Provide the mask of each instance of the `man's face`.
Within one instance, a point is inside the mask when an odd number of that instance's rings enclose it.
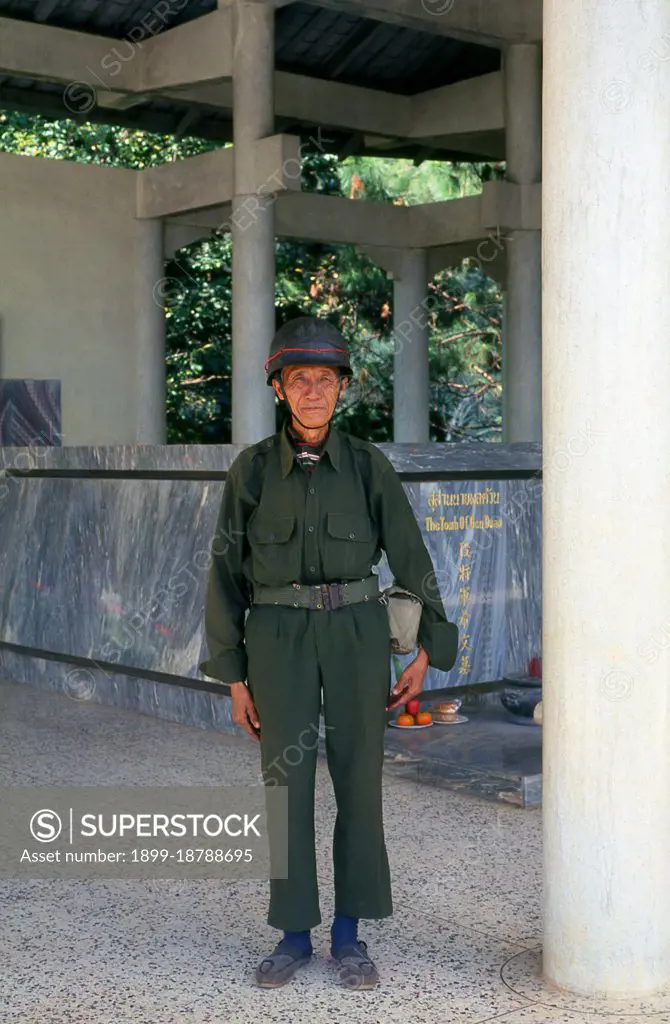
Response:
[[[325,424],[332,416],[340,389],[344,390],[349,382],[347,378],[340,379],[338,369],[330,367],[301,365],[292,365],[284,368],[282,372],[283,387],[292,408],[301,422],[307,427],[319,427]],[[272,382],[276,392],[281,398],[278,382],[275,377]]]

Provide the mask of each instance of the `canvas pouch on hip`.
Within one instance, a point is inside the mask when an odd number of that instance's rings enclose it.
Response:
[[[380,599],[382,603],[386,605],[388,614],[392,654],[407,654],[412,652],[417,645],[419,627],[423,602],[413,593],[393,584],[383,591]]]

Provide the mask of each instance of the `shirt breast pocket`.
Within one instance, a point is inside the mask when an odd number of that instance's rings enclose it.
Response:
[[[326,539],[323,555],[323,563],[326,582],[342,579],[351,579],[362,578],[370,575],[372,561],[377,544],[377,529],[367,513],[339,513],[331,512],[327,514],[326,529]]]
[[[252,557],[252,570],[255,581],[263,585],[274,586],[292,582],[299,577],[299,551],[295,531],[296,516],[271,517],[257,516],[249,522],[247,531]]]

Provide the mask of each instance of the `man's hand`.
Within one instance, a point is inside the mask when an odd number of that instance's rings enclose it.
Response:
[[[391,710],[406,703],[421,692],[425,675],[429,662],[428,655],[424,649],[420,648],[419,652],[413,661],[405,668],[396,684],[391,691],[391,700],[387,705],[387,710]]]
[[[232,702],[232,719],[235,724],[242,727],[249,735],[258,740],[260,739],[260,721],[250,692],[243,681],[230,684],[230,690]]]

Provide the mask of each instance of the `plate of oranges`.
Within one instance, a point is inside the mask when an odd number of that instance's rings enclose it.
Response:
[[[427,711],[421,711],[421,702],[418,700],[411,700],[405,705],[401,707],[400,712],[394,721],[389,722],[390,726],[395,728],[416,729],[421,729],[429,727],[433,725],[433,717],[431,713]]]

